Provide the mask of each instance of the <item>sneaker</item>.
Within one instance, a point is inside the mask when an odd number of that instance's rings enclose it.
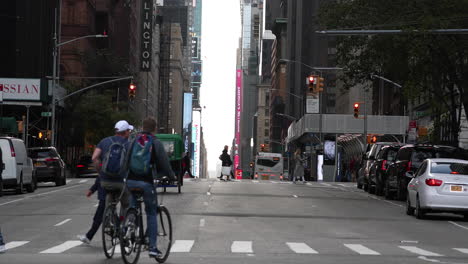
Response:
[[[152,249],[150,249],[149,252],[149,256],[155,258],[162,258],[163,256],[163,255],[158,249],[154,248]]]
[[[0,253],[3,253],[7,250],[6,249],[5,245],[0,245]]]
[[[77,235],[77,238],[82,242],[86,244],[90,244],[90,240],[84,235]]]

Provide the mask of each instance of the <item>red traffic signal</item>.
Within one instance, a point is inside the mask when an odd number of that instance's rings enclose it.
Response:
[[[129,88],[129,95],[128,93],[129,99],[131,99],[135,98],[136,94],[136,85],[134,83],[130,83]]]
[[[131,83],[129,87],[130,90],[136,90],[136,85],[132,83]]]
[[[354,118],[358,118],[359,116],[359,107],[360,107],[359,103],[354,103]]]

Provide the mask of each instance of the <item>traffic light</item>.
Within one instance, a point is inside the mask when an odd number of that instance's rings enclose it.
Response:
[[[129,94],[129,99],[134,99],[136,94],[136,85],[131,82],[129,86],[129,92],[128,90]]]
[[[41,131],[39,131],[38,136],[39,139],[42,139],[43,137],[43,132]]]
[[[308,92],[311,93],[316,93],[315,90],[315,85],[317,81],[317,77],[313,75],[311,75],[307,77],[306,80],[308,87]]]
[[[315,93],[318,93],[323,91],[324,85],[324,78],[320,77],[316,77]]]
[[[359,118],[359,107],[360,107],[359,103],[355,103],[354,106],[354,118]]]
[[[263,152],[265,151],[265,144],[260,144],[260,151]]]

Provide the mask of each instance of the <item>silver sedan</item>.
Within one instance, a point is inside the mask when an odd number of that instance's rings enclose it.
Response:
[[[415,173],[408,171],[405,176],[412,178],[407,187],[408,192],[407,199],[407,215],[414,215],[419,219],[423,219],[426,213],[439,212],[445,212],[459,214],[463,215],[465,219],[468,219],[468,161],[456,159],[426,159]]]

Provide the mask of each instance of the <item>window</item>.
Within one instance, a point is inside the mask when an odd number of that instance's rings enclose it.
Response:
[[[415,175],[415,177],[418,177],[424,174],[427,168],[427,161],[422,164],[422,165],[417,171]]]
[[[459,163],[441,162],[435,163],[437,162],[432,162],[431,165],[431,173],[453,174],[458,175],[468,175],[468,164],[466,163]]]
[[[268,137],[269,135],[269,129],[265,129],[264,132],[265,137]]]
[[[409,160],[410,158],[411,151],[407,148],[403,148],[405,149],[400,149],[400,150],[397,155],[397,160]]]

